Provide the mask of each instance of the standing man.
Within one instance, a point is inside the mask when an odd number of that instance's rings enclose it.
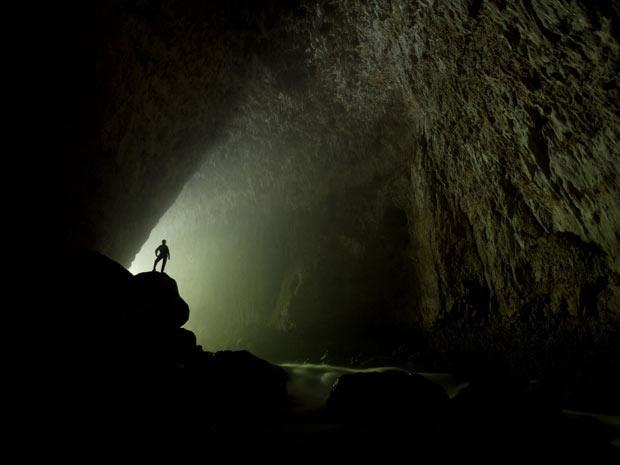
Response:
[[[163,260],[161,270],[162,274],[164,272],[165,266],[168,259],[170,259],[170,252],[166,244],[166,240],[162,240],[162,244],[156,248],[155,253],[157,258],[154,263],[153,271],[157,271],[156,270],[157,263],[161,260]]]

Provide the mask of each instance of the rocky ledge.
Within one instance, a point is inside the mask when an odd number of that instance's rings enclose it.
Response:
[[[229,462],[260,463],[264,460],[287,461],[296,456],[303,463],[329,462],[352,463],[399,463],[406,454],[431,455],[444,458],[497,457],[506,453],[547,453],[559,458],[583,454],[592,458],[611,461],[617,451],[610,443],[614,432],[590,416],[577,418],[566,414],[552,388],[535,383],[523,385],[505,384],[489,378],[475,380],[450,398],[443,386],[427,377],[400,369],[342,371],[322,405],[299,409],[305,399],[287,388],[300,372],[274,365],[245,351],[208,352],[198,345],[194,333],[182,327],[189,319],[189,308],[179,293],[175,280],[164,273],[151,272],[134,275],[100,253],[69,253],[63,270],[50,277],[42,299],[64,297],[64,310],[56,313],[54,318],[78,323],[53,332],[56,342],[46,352],[48,364],[28,365],[30,379],[45,380],[47,390],[31,382],[38,405],[30,411],[38,418],[54,418],[76,412],[89,421],[82,423],[103,434],[110,447],[120,440],[153,451],[162,447],[187,448],[203,447],[208,454],[228,454]],[[312,385],[331,384],[333,377],[319,375]],[[67,279],[67,269],[74,269],[71,279]]]

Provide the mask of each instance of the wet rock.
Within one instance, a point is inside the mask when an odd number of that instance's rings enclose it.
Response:
[[[365,424],[396,425],[406,424],[410,427],[432,431],[438,427],[448,403],[448,397],[443,388],[419,375],[399,370],[389,370],[384,372],[376,372],[347,374],[340,376],[331,389],[326,405],[327,414],[332,421],[350,423],[360,422]]]

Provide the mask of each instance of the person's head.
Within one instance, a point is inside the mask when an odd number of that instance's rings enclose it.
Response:
[[[166,244],[166,240],[162,240],[162,244],[165,245]]]

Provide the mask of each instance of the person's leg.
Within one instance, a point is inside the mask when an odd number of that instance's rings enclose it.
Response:
[[[162,260],[162,264],[161,271],[163,274],[166,265],[167,259],[165,256]]]
[[[157,257],[154,262],[153,271],[156,271],[156,267],[158,262],[163,258],[161,257]]]

